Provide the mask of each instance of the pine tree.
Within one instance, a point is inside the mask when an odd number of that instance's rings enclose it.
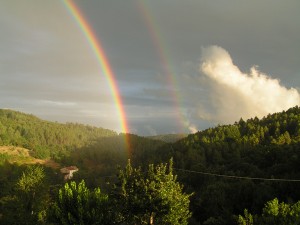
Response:
[[[172,169],[173,163],[171,159],[169,164],[160,164],[156,166],[150,164],[147,171],[143,172],[141,168],[133,168],[129,160],[125,170],[119,170],[119,182],[116,186],[116,203],[118,203],[121,223],[129,224],[146,224],[183,225],[188,224],[188,219],[191,215],[189,208],[189,197],[192,195],[183,193],[183,187],[177,181]]]

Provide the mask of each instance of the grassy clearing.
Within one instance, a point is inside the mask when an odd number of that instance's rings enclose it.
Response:
[[[0,146],[0,163],[1,165],[4,161],[8,161],[9,163],[24,164],[41,164],[51,168],[56,169],[60,168],[60,165],[54,161],[50,159],[39,159],[35,158],[30,155],[30,150],[25,148],[13,146]]]

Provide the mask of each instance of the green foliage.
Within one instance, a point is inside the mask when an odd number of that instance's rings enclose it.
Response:
[[[11,179],[16,177],[15,183],[8,180],[1,180],[5,186],[3,186],[3,195],[0,196],[0,205],[2,213],[3,213],[0,218],[0,224],[16,224],[21,225],[44,224],[46,215],[44,214],[46,211],[46,205],[48,200],[46,184],[45,183],[45,174],[44,169],[40,166],[29,166],[23,170],[22,174],[18,175],[19,171],[14,171],[11,175]],[[17,170],[19,169],[6,163],[4,166],[11,169]],[[2,176],[9,171],[5,172],[2,170]]]
[[[90,145],[83,147],[72,152],[69,157],[64,160],[64,163],[68,165],[77,165],[80,169],[75,178],[78,182],[83,178],[88,186],[93,187],[101,186],[103,191],[108,188],[107,183],[116,181],[114,176],[117,172],[117,166],[125,166],[128,158],[138,165],[142,163],[146,166],[157,157],[154,153],[157,148],[162,146],[164,143],[160,141],[152,140],[135,135],[127,134],[119,134],[121,135],[110,137],[102,138],[95,141]],[[126,139],[130,142],[131,149],[128,150],[125,143]],[[104,179],[101,177],[107,177]]]
[[[186,136],[187,138],[187,134],[166,134],[162,135],[148,136],[146,137],[154,140],[158,140],[169,143],[174,143],[181,139],[185,138]]]
[[[214,144],[219,143],[223,146],[227,144],[231,148],[233,142],[241,147],[250,147],[258,145],[269,145],[271,144],[278,145],[298,143],[300,140],[300,108],[297,106],[281,113],[270,114],[260,120],[258,118],[248,119],[247,121],[241,120],[232,125],[226,125],[218,126],[212,129],[208,129],[189,136],[185,139],[182,140],[186,145],[193,146],[201,144],[207,144],[209,143]]]
[[[247,209],[245,209],[244,212],[244,217],[240,215],[238,217],[238,225],[253,225],[253,216],[249,213]]]
[[[253,221],[253,216],[245,209],[244,213],[244,217],[240,215],[238,217],[238,225],[249,225],[247,224],[256,225],[299,225],[300,223],[300,201],[294,204],[289,204],[282,202],[280,203],[277,198],[267,202],[262,211],[264,212],[260,215],[255,215]]]
[[[63,124],[45,121],[41,120],[34,116],[10,110],[0,110],[0,145],[19,146],[29,148],[30,156],[35,158],[46,159],[51,158],[63,165],[77,165],[81,169],[76,175],[77,179],[84,179],[90,185],[94,187],[105,184],[105,180],[98,178],[104,176],[110,176],[116,173],[116,169],[117,165],[126,165],[127,158],[131,158],[135,162],[144,162],[146,165],[156,157],[153,153],[156,149],[164,144],[164,142],[142,137],[136,135],[124,134],[119,135],[115,132],[105,129],[71,123]],[[11,162],[15,160],[9,154],[0,154],[0,164],[8,160]],[[129,139],[132,147],[130,151],[126,147],[125,139]],[[26,162],[25,158],[22,162]]]
[[[38,166],[32,166],[34,167],[30,167],[24,172],[23,173],[19,180],[17,184],[17,189],[19,190],[26,195],[35,195],[36,190],[41,184],[43,180],[45,175],[42,167]]]
[[[299,167],[300,159],[300,108],[297,106],[284,112],[271,114],[261,119],[256,118],[245,120],[241,119],[237,122],[231,125],[221,125],[201,131],[195,134],[191,134],[187,137],[175,143],[169,144],[157,149],[156,153],[161,161],[165,161],[173,156],[175,168],[217,174],[222,174],[230,176],[295,179],[299,179],[300,175]],[[300,199],[300,184],[289,182],[274,182],[224,178],[187,172],[183,172],[179,170],[178,175],[179,180],[195,194],[191,202],[191,207],[194,219],[200,223],[212,223],[233,224],[232,214],[241,214],[241,209],[247,208],[257,212],[263,208],[265,202],[276,197],[286,200],[292,201],[296,201]]]
[[[90,191],[82,180],[78,185],[74,181],[65,184],[65,186],[59,190],[58,196],[51,210],[50,217],[54,223],[65,225],[105,224],[168,224],[173,225],[186,224],[191,215],[189,211],[189,199],[190,195],[183,193],[183,187],[177,182],[172,170],[172,160],[169,165],[165,164],[160,164],[156,166],[150,164],[146,172],[142,172],[141,168],[133,168],[129,162],[125,169],[119,171],[118,182],[112,192],[111,197],[100,192],[100,187]]]
[[[41,213],[45,210],[43,202],[46,199],[44,195],[45,191],[43,190],[44,186],[43,184],[45,175],[43,168],[39,166],[33,166],[27,168],[19,179],[16,185],[17,191],[18,189],[17,196],[19,201],[22,207],[20,211],[24,213],[24,217],[27,217],[27,221],[32,221],[32,223],[40,221],[45,219],[41,217]]]
[[[130,141],[130,151],[126,150],[125,135],[94,127],[75,124],[62,124],[43,121],[33,116],[9,110],[0,110],[0,145],[19,146],[30,148],[31,155],[40,158],[53,158],[59,161],[61,165],[76,165],[80,170],[73,179],[79,181],[83,178],[88,186],[94,188],[100,186],[102,191],[111,193],[109,183],[119,182],[107,202],[114,202],[107,210],[112,218],[107,220],[115,223],[121,222],[141,224],[150,223],[150,218],[154,218],[154,224],[176,224],[176,215],[171,213],[171,208],[177,210],[184,205],[174,206],[177,193],[183,193],[182,185],[176,186],[179,182],[183,184],[187,193],[196,193],[191,197],[190,208],[193,213],[191,224],[236,224],[238,219],[232,216],[241,214],[239,224],[298,224],[293,220],[299,216],[299,204],[291,204],[300,200],[300,184],[296,182],[287,182],[235,179],[213,176],[208,174],[223,174],[228,176],[295,179],[299,179],[300,149],[300,110],[297,106],[286,111],[269,115],[261,119],[256,118],[245,120],[241,119],[232,125],[221,125],[193,134],[174,143],[169,143],[139,136],[126,134],[126,140]],[[12,154],[0,154],[0,224],[47,224],[45,207],[55,200],[50,198],[55,196],[62,181],[61,174],[45,175],[41,186],[28,178],[30,174],[28,169],[26,180],[23,176],[25,166],[13,165],[7,162],[14,162]],[[174,168],[179,176],[169,176],[173,169],[163,164],[148,166],[148,164],[166,162],[172,157],[174,158]],[[129,157],[131,164],[119,174],[119,179],[112,175],[116,173],[116,165],[125,166]],[[25,200],[29,196],[36,191],[30,207],[26,208]],[[264,204],[275,197],[289,203],[280,203],[275,201]],[[94,190],[89,190],[90,196],[94,196]],[[190,171],[206,172],[207,174],[194,173]],[[53,185],[45,185],[49,179]],[[243,214],[245,208],[250,210]],[[16,214],[18,219],[13,219]]]
[[[97,188],[91,191],[87,188],[83,179],[78,185],[73,180],[70,184],[66,183],[64,187],[59,190],[59,194],[58,198],[54,204],[52,211],[52,219],[57,223],[63,225],[82,225],[111,224],[110,211],[109,212],[108,196],[100,192],[100,188]]]
[[[279,203],[278,199],[276,198],[266,203],[264,209],[263,208],[262,220],[264,223],[272,225],[295,225],[300,224],[300,201],[293,205],[287,204],[283,202]]]
[[[7,153],[1,153],[0,156],[0,165],[3,165],[4,163],[12,158],[13,158],[13,156]]]
[[[62,160],[64,156],[68,156],[67,152],[71,149],[74,150],[90,144],[94,141],[99,138],[117,136],[117,133],[110,130],[84,125],[70,123],[64,124],[53,122],[44,121],[34,116],[10,110],[0,109],[0,145],[12,145],[31,149],[34,157],[41,158],[47,158],[50,156],[55,159]]]
[[[186,224],[188,219],[191,215],[189,211],[189,198],[191,195],[183,193],[183,188],[177,181],[172,168],[173,164],[172,159],[169,164],[160,164],[156,166],[150,164],[147,171],[144,171],[140,168],[133,168],[129,161],[125,169],[126,170],[120,170],[118,176],[119,182],[116,187],[116,203],[119,207],[121,222],[125,224],[170,224],[174,225],[179,224],[183,225]]]

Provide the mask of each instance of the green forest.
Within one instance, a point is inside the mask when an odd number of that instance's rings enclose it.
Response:
[[[296,106],[285,111],[267,115],[260,119],[256,117],[247,120],[241,119],[233,124],[216,126],[193,134],[163,135],[152,137],[143,137],[131,134],[122,134],[106,129],[79,124],[69,123],[64,124],[42,120],[33,115],[10,110],[0,110],[0,224],[116,224],[136,224],[245,225],[295,225],[300,223],[300,108]],[[72,166],[78,168],[71,179],[65,180],[60,169]],[[130,144],[130,150],[126,144],[127,140]]]

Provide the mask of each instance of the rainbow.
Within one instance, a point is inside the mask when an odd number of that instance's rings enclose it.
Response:
[[[170,90],[170,94],[173,102],[173,106],[175,110],[176,114],[176,118],[179,123],[177,126],[177,132],[185,133],[192,125],[188,119],[185,110],[180,106],[180,102],[183,100],[179,94],[180,90],[179,91],[179,86],[176,80],[176,76],[173,72],[169,58],[170,58],[166,46],[164,43],[163,39],[160,34],[159,29],[149,11],[149,7],[147,7],[145,0],[137,0],[136,3],[137,8],[144,20],[146,26],[148,30],[154,46],[156,50],[164,73],[166,77],[166,81]]]
[[[103,73],[107,79],[117,110],[119,115],[121,127],[121,132],[125,134],[129,133],[129,129],[126,118],[126,114],[123,105],[122,101],[121,96],[118,89],[117,81],[111,66],[103,48],[100,39],[94,34],[93,30],[86,19],[77,6],[72,0],[62,0],[65,6],[69,12],[75,20],[83,33],[95,55]],[[129,149],[129,141],[126,137],[127,147]],[[127,137],[127,135],[124,136]]]

